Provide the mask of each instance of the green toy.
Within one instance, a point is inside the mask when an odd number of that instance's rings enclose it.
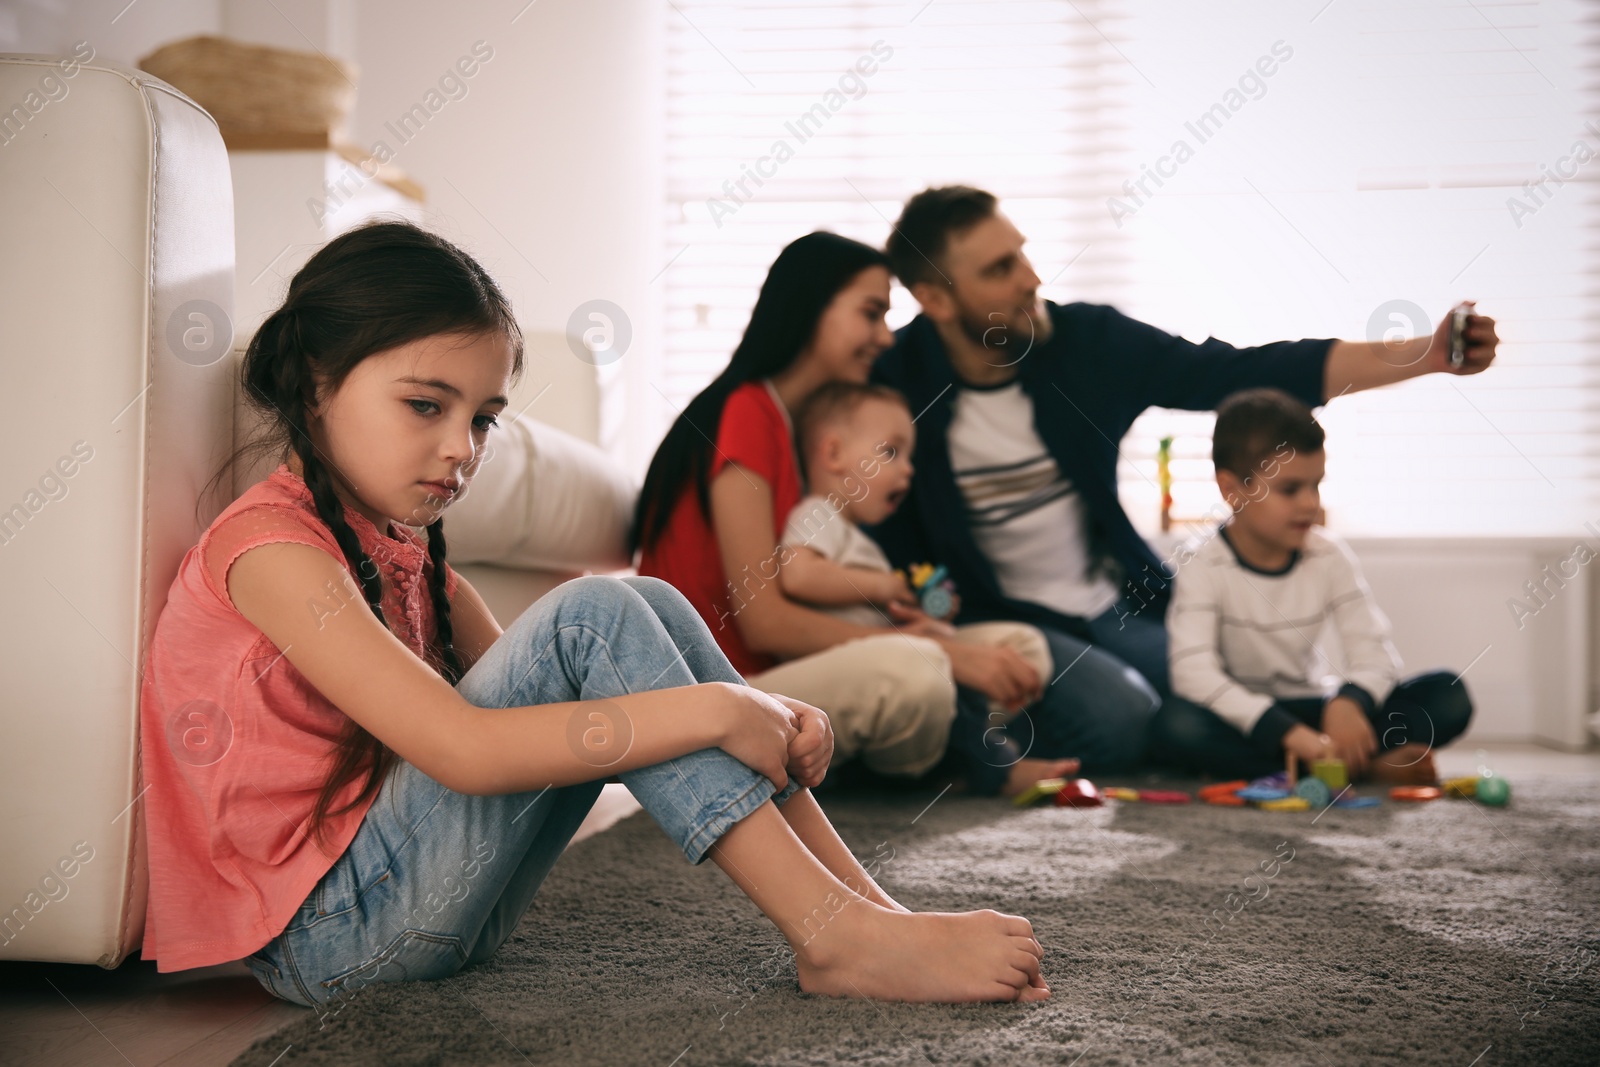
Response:
[[[1294,788],[1294,793],[1308,801],[1311,806],[1321,808],[1328,806],[1332,798],[1332,792],[1327,782],[1317,777],[1308,777],[1298,782]]]
[[[1487,764],[1487,753],[1480,749],[1477,753],[1477,780],[1474,795],[1477,801],[1486,805],[1500,807],[1504,806],[1509,802],[1511,789],[1508,781],[1494,772]]]
[[[1508,803],[1511,793],[1509,782],[1490,771],[1480,775],[1477,781],[1475,796],[1480,803],[1492,806],[1504,806]]]

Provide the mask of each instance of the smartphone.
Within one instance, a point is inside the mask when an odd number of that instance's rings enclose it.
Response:
[[[1448,358],[1450,367],[1458,369],[1465,365],[1466,338],[1465,334],[1471,313],[1470,307],[1466,302],[1453,307],[1451,316],[1450,345]]]

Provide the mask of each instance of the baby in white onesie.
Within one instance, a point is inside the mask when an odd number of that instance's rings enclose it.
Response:
[[[898,392],[881,386],[834,383],[820,388],[802,409],[797,426],[809,493],[791,512],[781,537],[780,582],[787,596],[861,626],[888,627],[899,622],[888,610],[891,603],[920,608],[919,599],[904,576],[894,571],[882,550],[857,524],[878,524],[889,517],[909,492],[914,428],[905,400]],[[1014,687],[1014,691],[1038,692],[1050,681],[1052,658],[1044,634],[1031,625],[1011,622],[982,622],[940,628],[941,637],[975,647],[973,654],[993,657],[1017,679],[1028,669],[1034,676],[1031,685]],[[1000,724],[1014,717],[1023,704],[1009,704],[990,692],[990,722]],[[958,601],[946,617],[953,617],[960,607]]]

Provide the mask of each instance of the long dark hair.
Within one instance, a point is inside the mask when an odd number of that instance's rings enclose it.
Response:
[[[822,315],[836,295],[864,270],[875,266],[888,267],[886,254],[865,244],[825,231],[815,231],[788,244],[774,261],[761,288],[748,325],[726,368],[687,405],[668,431],[654,455],[641,490],[630,535],[630,551],[653,547],[668,523],[674,504],[687,485],[693,483],[702,515],[710,522],[708,474],[712,444],[717,438],[726,399],[741,385],[776,375],[790,366],[813,338]]]
[[[381,221],[358,227],[332,240],[309,259],[291,281],[284,303],[263,322],[248,345],[239,371],[244,394],[264,419],[264,430],[230,457],[212,480],[215,484],[244,455],[272,451],[284,463],[291,449],[299,458],[317,513],[334,534],[371,610],[385,626],[379,569],[363,550],[334,489],[334,474],[310,438],[309,409],[317,402],[316,385],[322,383],[322,400],[334,394],[357,364],[372,355],[440,333],[505,336],[514,351],[513,380],[522,375],[523,341],[508,300],[483,267],[449,241],[407,222]],[[312,833],[321,842],[327,817],[349,810],[375,795],[396,754],[352,719],[332,756],[332,765],[312,812]],[[454,686],[465,670],[453,643],[451,608],[445,592],[446,545],[442,517],[427,526],[428,582],[438,632],[428,652],[434,668]],[[365,769],[367,776],[360,794],[338,810],[329,810],[338,792]]]

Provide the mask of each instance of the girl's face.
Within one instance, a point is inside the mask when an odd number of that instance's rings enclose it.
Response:
[[[333,396],[326,398],[314,418],[312,434],[322,461],[332,469],[339,495],[387,534],[389,520],[418,528],[432,523],[464,491],[484,459],[491,427],[507,404],[514,357],[508,338],[498,335],[443,334],[424,338],[366,358],[354,368]],[[291,467],[299,473],[298,457],[291,457]]]
[[[812,339],[796,361],[811,364],[820,383],[834,380],[866,383],[874,360],[893,343],[894,338],[884,319],[890,305],[890,274],[886,268],[874,266],[862,271],[837,293],[820,318]]]

